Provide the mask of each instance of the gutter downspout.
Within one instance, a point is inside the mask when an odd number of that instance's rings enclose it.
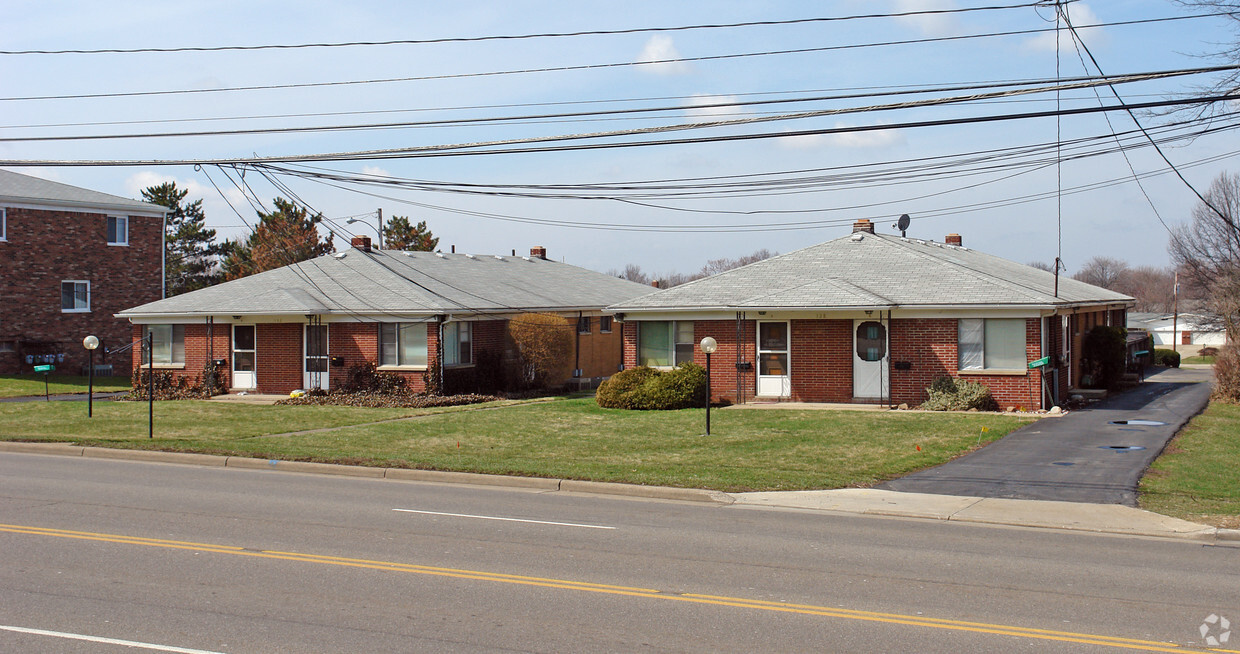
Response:
[[[574,377],[579,378],[581,377],[580,359],[581,333],[579,328],[581,319],[583,316],[583,311],[578,311],[578,324],[574,326],[575,338],[574,346],[575,352],[574,373]]]
[[[162,215],[162,224],[160,237],[161,245],[161,299],[166,299],[167,295],[166,259],[167,251],[167,226],[168,212],[165,211]]]

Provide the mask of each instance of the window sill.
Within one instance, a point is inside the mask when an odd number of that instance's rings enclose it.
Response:
[[[119,242],[108,242],[107,245],[110,246],[128,247],[130,243],[124,242],[125,243]]]
[[[969,370],[959,370],[958,373],[961,376],[1028,376],[1028,370],[1008,369],[971,369]]]
[[[92,311],[89,309],[62,309],[62,313],[89,313]]]
[[[184,363],[177,363],[167,364],[155,363],[153,367],[157,370],[184,370],[186,366]],[[141,368],[146,369],[151,367],[148,363],[141,364]]]
[[[475,363],[453,364],[449,364],[445,363],[444,366],[445,369],[458,369],[471,368],[475,366]]]
[[[382,365],[375,368],[379,371],[403,372],[418,372],[425,371],[429,368],[425,365],[406,365],[402,366],[398,365]]]

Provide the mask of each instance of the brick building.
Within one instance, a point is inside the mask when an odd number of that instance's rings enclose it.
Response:
[[[102,341],[95,358],[97,366],[117,363],[106,351],[129,343],[130,329],[127,321],[113,316],[124,308],[160,299],[163,295],[164,235],[164,207],[6,171],[0,169],[0,374],[29,373],[34,365],[53,361],[59,373],[82,374],[89,358],[81,343],[84,337],[93,333]],[[115,367],[117,374],[128,374],[128,351]]]
[[[337,387],[351,367],[365,362],[401,375],[416,392],[436,384],[446,392],[467,392],[492,384],[497,370],[510,372],[518,356],[507,327],[510,319],[524,313],[554,314],[565,319],[562,328],[572,335],[572,350],[553,383],[609,376],[619,369],[622,353],[621,335],[602,308],[653,291],[649,287],[547,259],[545,248],[533,248],[529,257],[377,250],[368,237],[354,237],[351,249],[121,311],[118,315],[132,322],[132,338],[154,337],[154,367],[192,378],[199,377],[209,360],[222,362],[230,389],[284,394],[297,389]],[[141,354],[134,353],[131,365],[142,363]]]
[[[870,220],[857,221],[851,235],[608,307],[624,322],[624,366],[672,366],[686,360],[706,364],[699,341],[710,335],[719,345],[712,359],[712,397],[738,402],[757,400],[920,405],[932,380],[944,376],[984,383],[1002,406],[1045,407],[1064,401],[1081,380],[1081,345],[1084,334],[1096,325],[1124,326],[1131,297],[965,248],[959,235],[949,235],[945,243],[875,234]]]

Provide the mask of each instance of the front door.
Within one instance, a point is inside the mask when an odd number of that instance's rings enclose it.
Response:
[[[305,325],[303,388],[327,390],[329,386],[328,357],[328,325],[311,325]]]
[[[254,325],[233,325],[232,350],[232,384],[234,388],[251,390],[256,388],[256,334]]]
[[[853,372],[854,384],[853,397],[860,399],[879,399],[890,397],[889,360],[887,326],[880,321],[868,320],[854,320]]]
[[[759,368],[757,380],[757,396],[762,397],[787,397],[791,396],[789,348],[789,324],[785,322],[758,322],[758,360]]]

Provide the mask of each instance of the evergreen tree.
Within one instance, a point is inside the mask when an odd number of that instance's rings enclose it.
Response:
[[[186,204],[187,190],[179,189],[173,181],[145,188],[141,193],[144,201],[163,206],[170,210],[167,220],[165,237],[167,250],[165,270],[167,291],[169,296],[204,288],[220,281],[217,258],[222,252],[222,247],[215,242],[216,230],[206,228],[201,199]]]
[[[310,217],[306,209],[277,196],[274,200],[275,210],[271,212],[259,212],[259,222],[254,231],[245,241],[231,240],[225,243],[222,265],[224,278],[230,280],[281,267],[334,252],[333,238],[330,231],[325,239],[320,240],[317,225],[324,219],[320,213]]]
[[[383,230],[384,244],[385,249],[415,251],[434,251],[440,239],[434,237],[424,220],[415,225],[411,224],[408,218],[403,216],[393,216],[387,223]]]

